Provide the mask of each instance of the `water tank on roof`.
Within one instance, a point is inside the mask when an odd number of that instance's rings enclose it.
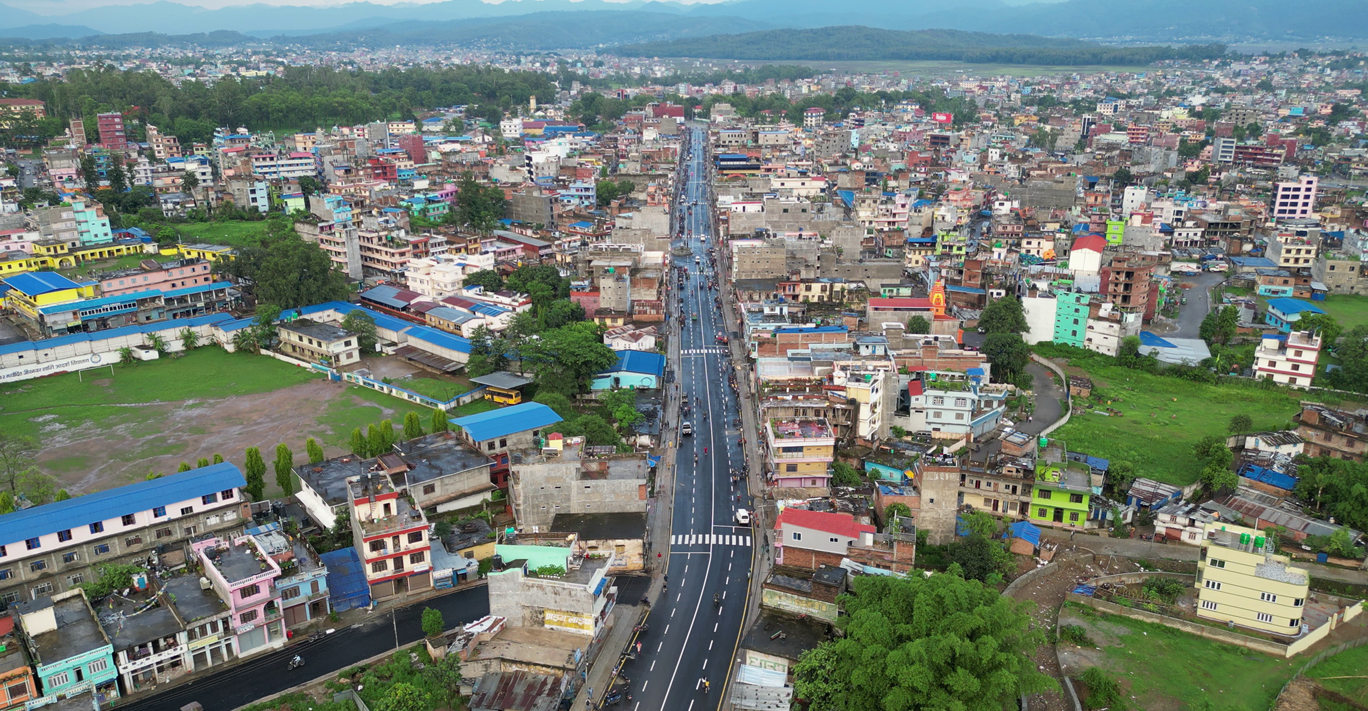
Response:
[[[1046,448],[1048,445],[1048,438],[1043,436],[1038,439],[1038,446],[1041,448]]]

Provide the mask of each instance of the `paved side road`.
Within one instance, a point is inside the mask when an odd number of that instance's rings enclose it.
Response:
[[[148,698],[136,700],[120,708],[127,711],[176,711],[190,702],[199,701],[206,711],[230,711],[312,680],[344,669],[361,661],[422,639],[421,616],[425,608],[432,607],[442,612],[448,630],[486,616],[490,610],[486,586],[478,586],[459,590],[406,607],[375,613],[373,617],[314,642],[304,642],[248,658],[243,662]],[[303,656],[307,664],[301,669],[287,672],[288,660],[296,654]]]

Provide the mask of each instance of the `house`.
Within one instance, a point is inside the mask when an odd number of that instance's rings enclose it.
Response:
[[[280,341],[279,352],[312,363],[319,363],[333,367],[359,362],[361,358],[359,337],[335,325],[317,322],[306,318],[280,323],[277,328]]]
[[[829,637],[827,624],[806,614],[796,614],[762,607],[759,615],[746,632],[740,644],[741,660],[736,667],[737,675],[732,688],[735,697],[755,700],[753,708],[787,709],[791,707],[793,694],[793,670],[804,653],[815,648]]]
[[[601,513],[558,513],[550,525],[551,532],[574,532],[589,556],[612,553],[614,565],[608,572],[614,574],[637,572],[645,570],[646,511]]]
[[[30,321],[37,322],[40,318],[40,308],[94,297],[96,286],[95,282],[85,283],[78,283],[54,272],[33,272],[16,274],[5,277],[3,282],[8,288],[5,297],[5,304]]]
[[[283,647],[287,639],[279,590],[274,584],[281,572],[280,566],[272,560],[251,536],[239,535],[228,541],[216,536],[195,541],[190,545],[201,565],[204,575],[221,598],[228,603],[236,653],[241,657]]]
[[[1273,553],[1262,531],[1228,523],[1206,523],[1196,582],[1198,597],[1196,616],[1221,623],[1229,623],[1284,637],[1296,637],[1300,635],[1309,592],[1309,570],[1291,566],[1289,557]]]
[[[404,489],[419,507],[435,509],[439,513],[471,507],[489,500],[495,488],[490,476],[491,464],[490,459],[462,442],[454,432],[439,432],[396,444],[397,453],[387,453],[379,458],[393,478],[402,478]]]
[[[331,612],[327,582],[328,571],[320,557],[302,537],[291,536],[284,532],[278,522],[272,521],[259,527],[247,528],[246,534],[254,538],[257,545],[280,567],[281,572],[274,585],[280,592],[284,621],[287,628],[302,627],[312,621],[323,619]]]
[[[824,418],[771,418],[766,422],[764,443],[767,457],[767,475],[773,485],[780,487],[799,487],[824,488],[828,486],[834,454],[836,440],[830,424]]]
[[[154,559],[163,566],[178,566],[186,562],[182,547],[192,538],[240,526],[246,516],[241,488],[247,484],[238,467],[227,462],[17,511],[0,517],[0,604],[9,605],[66,590],[97,577],[99,566]]]
[[[1135,479],[1126,495],[1126,505],[1138,509],[1142,508],[1155,510],[1171,501],[1180,499],[1182,494],[1182,488],[1142,477]]]
[[[1036,474],[1030,506],[1030,520],[1037,525],[1056,525],[1062,527],[1084,527],[1089,517],[1089,503],[1096,487],[1100,489],[1102,476],[1093,474],[1092,470],[1086,462],[1080,462],[1064,457],[1062,448],[1052,443],[1037,455]]]
[[[492,672],[482,675],[474,684],[469,704],[470,711],[557,711],[565,685],[565,678],[519,670],[502,672]]]
[[[490,614],[506,618],[511,627],[542,627],[584,635],[586,643],[599,637],[616,602],[616,590],[607,571],[614,565],[612,556],[591,558],[572,548],[546,545],[498,545],[496,549],[503,567],[488,574]]]
[[[45,595],[13,605],[20,631],[44,697],[65,698],[92,691],[99,704],[110,704],[120,697],[112,644],[100,625],[83,589],[78,588],[50,596]]]
[[[823,565],[840,566],[848,551],[864,534],[875,534],[875,526],[857,523],[851,514],[813,511],[787,507],[777,516],[775,528],[775,564],[792,566],[814,570]]]
[[[163,598],[169,600],[186,631],[186,662],[193,671],[201,671],[236,658],[236,654],[232,632],[234,626],[230,607],[218,595],[212,587],[205,589],[198,574],[181,573],[159,582]]]
[[[622,388],[633,389],[655,389],[660,387],[665,372],[665,356],[659,353],[634,350],[615,351],[619,360],[614,366],[597,374],[590,386],[591,390],[597,391]]]
[[[561,422],[562,418],[549,407],[540,403],[531,402],[514,405],[452,420],[451,424],[459,428],[460,436],[471,446],[492,461],[491,478],[498,488],[506,488],[510,451],[537,448],[544,433],[548,433],[551,425]]]
[[[582,437],[565,439],[558,433],[551,433],[542,451],[521,453],[513,463],[509,483],[509,501],[520,530],[530,532],[562,529],[551,529],[555,517],[566,514],[645,513],[649,496],[647,484],[651,466],[646,454],[602,454],[586,446]]]
[[[1288,333],[1292,330],[1292,326],[1300,319],[1303,314],[1322,314],[1326,312],[1307,301],[1293,298],[1282,297],[1269,299],[1267,303],[1267,310],[1264,322],[1284,333]]]
[[[840,595],[847,592],[847,583],[850,573],[846,568],[832,566],[821,566],[815,570],[791,566],[779,566],[772,569],[762,585],[761,610],[779,610],[798,615],[809,615],[819,620],[834,624],[838,618],[840,609],[837,599]]]
[[[1302,406],[1302,411],[1294,417],[1298,424],[1297,433],[1304,441],[1304,453],[1309,457],[1328,456],[1362,463],[1368,448],[1368,419],[1362,411],[1351,412],[1336,410],[1317,403],[1307,403]]]
[[[192,670],[187,653],[187,637],[185,628],[169,597],[164,597],[144,575],[135,578],[132,589],[123,591],[99,603],[101,625],[111,642],[122,692],[126,695],[151,689],[185,675]]]
[[[1315,375],[1322,339],[1319,334],[1308,331],[1293,331],[1284,335],[1265,334],[1255,352],[1253,369],[1255,378],[1303,388],[1309,387]]]
[[[22,705],[26,702],[39,697],[37,682],[33,675],[27,656],[26,649],[16,630],[16,619],[12,614],[0,618],[0,708],[9,709]]]
[[[657,329],[653,326],[641,328],[625,326],[606,331],[603,336],[603,342],[615,351],[632,351],[655,352],[657,348]]]
[[[389,476],[384,472],[372,471],[348,480],[354,546],[361,556],[372,600],[379,600],[411,592],[426,590],[432,587],[429,533],[427,521],[422,510],[411,503],[409,497],[400,495]]]

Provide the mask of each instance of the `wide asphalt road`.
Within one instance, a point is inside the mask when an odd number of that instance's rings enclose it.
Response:
[[[640,655],[625,668],[633,701],[623,707],[635,711],[718,709],[742,623],[752,556],[751,528],[735,526],[735,512],[750,500],[743,480],[733,486],[729,470],[741,466],[740,432],[732,423],[740,411],[725,374],[733,367],[726,347],[717,343],[717,336],[726,332],[716,301],[717,292],[706,284],[721,277],[710,268],[708,249],[719,246],[711,232],[707,194],[706,133],[692,128],[681,170],[686,185],[683,193],[684,239],[675,241],[676,248],[688,246],[691,256],[675,256],[675,264],[688,270],[680,290],[677,271],[668,277],[679,292],[682,337],[678,380],[692,411],[682,418],[695,428],[692,437],[672,431],[665,436],[679,441],[673,496],[672,538],[667,587],[650,612]]]
[[[147,698],[115,707],[126,711],[176,711],[190,702],[198,701],[206,711],[230,711],[322,676],[347,668],[361,661],[422,639],[421,614],[428,606],[441,611],[448,629],[479,619],[489,613],[487,587],[481,586],[456,591],[410,606],[377,613],[364,621],[316,641],[306,641],[272,652],[262,653],[216,673],[212,669],[204,677]],[[306,666],[292,671],[287,670],[288,661],[296,654],[304,656]]]

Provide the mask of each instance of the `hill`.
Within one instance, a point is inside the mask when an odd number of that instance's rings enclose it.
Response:
[[[625,56],[646,56],[760,60],[828,60],[832,61],[907,60],[945,60],[984,63],[1062,65],[1142,65],[1166,59],[1202,59],[1216,57],[1226,53],[1223,44],[1183,47],[1115,47],[1077,40],[1020,34],[995,34],[954,30],[927,30],[899,31],[857,26],[844,26],[801,30],[773,30],[647,43],[622,47],[615,51]]]
[[[23,26],[0,28],[0,38],[10,39],[47,40],[57,38],[68,38],[81,37],[101,34],[97,31],[86,26],[55,24],[35,24]]]

